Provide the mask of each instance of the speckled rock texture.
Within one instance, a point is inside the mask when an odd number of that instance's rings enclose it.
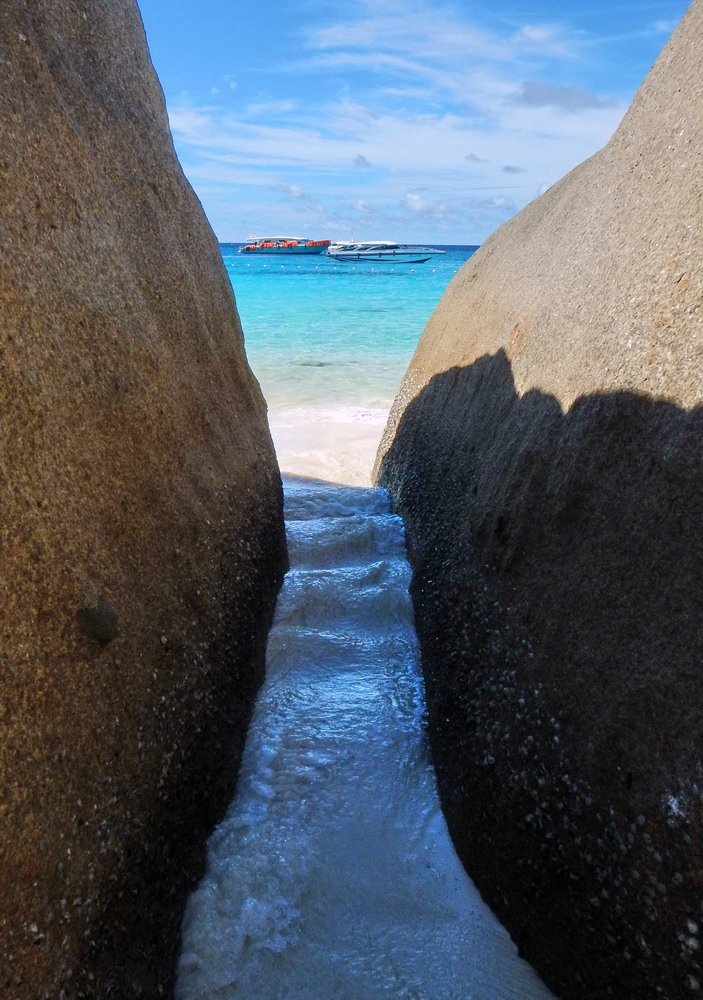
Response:
[[[213,233],[175,158],[160,89],[149,60],[141,21],[134,0],[5,0],[0,5],[0,583],[0,995],[4,998],[151,997],[168,996],[185,892],[200,869],[204,839],[232,793],[239,751],[262,666],[264,637],[285,558],[280,482],[259,388],[248,368],[233,297]]]
[[[696,1],[645,82],[612,142],[494,234],[453,281],[422,337],[393,410],[377,464],[378,479],[390,489],[405,522],[414,573],[413,594],[426,674],[430,734],[443,803],[456,846],[470,873],[529,958],[562,998],[680,998],[702,995],[703,912],[702,814],[703,764],[703,1]]]

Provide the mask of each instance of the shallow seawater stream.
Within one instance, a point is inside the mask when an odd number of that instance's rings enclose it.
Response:
[[[208,872],[188,903],[176,993],[178,1000],[245,998],[252,1000],[373,1000],[384,997],[423,1000],[504,1000],[552,996],[526,964],[463,870],[453,849],[439,805],[423,727],[423,691],[411,603],[402,522],[390,512],[386,492],[289,479],[286,485],[286,518],[291,567],[282,588],[267,651],[267,674],[252,719],[235,801],[209,843]]]

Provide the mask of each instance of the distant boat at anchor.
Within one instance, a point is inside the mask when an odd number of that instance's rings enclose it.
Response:
[[[321,240],[315,241],[299,237],[270,237],[266,238],[258,238],[239,248],[239,253],[270,255],[285,254],[304,254],[309,255],[322,253],[330,246],[331,240]]]
[[[334,260],[341,262],[360,262],[397,264],[404,263],[424,263],[432,257],[442,255],[445,251],[434,248],[404,245],[386,241],[375,242],[353,242],[337,243],[330,246],[327,251],[327,255]]]

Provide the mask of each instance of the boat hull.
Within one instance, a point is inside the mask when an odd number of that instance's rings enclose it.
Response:
[[[303,246],[289,247],[278,246],[270,247],[258,247],[250,249],[243,247],[238,252],[253,255],[318,255],[325,252],[327,246],[313,246],[301,245]]]
[[[417,252],[397,251],[377,252],[379,253],[349,252],[327,254],[331,259],[341,263],[347,262],[354,263],[391,264],[407,264],[424,263],[439,253],[425,250]]]

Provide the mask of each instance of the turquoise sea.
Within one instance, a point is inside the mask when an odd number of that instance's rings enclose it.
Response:
[[[366,264],[337,263],[323,255],[309,258],[238,255],[239,244],[222,244],[222,254],[235,291],[250,363],[260,383],[270,407],[336,405],[389,407],[424,326],[454,274],[477,248],[448,246],[443,256],[419,265],[373,266]]]
[[[420,265],[339,264],[323,255],[303,258],[239,255],[238,244],[225,244],[220,248],[236,294],[249,361],[267,399],[270,427],[282,473],[357,486],[369,486],[377,447],[394,397],[425,324],[452,278],[477,247],[446,247],[444,255]]]

